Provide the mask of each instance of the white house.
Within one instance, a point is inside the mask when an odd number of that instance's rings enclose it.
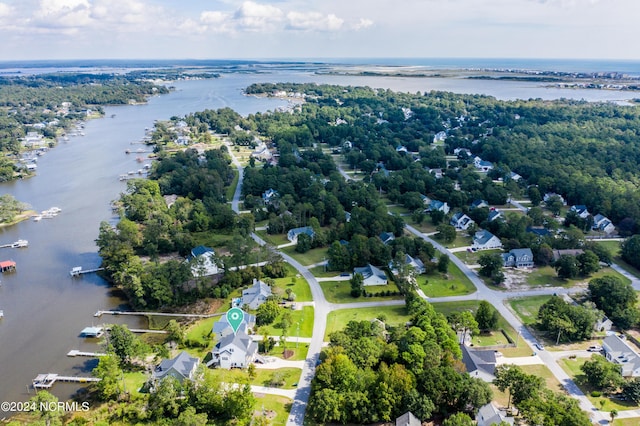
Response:
[[[221,268],[218,266],[214,250],[205,246],[199,246],[192,249],[189,264],[193,277],[201,277],[213,275],[221,272]]]
[[[487,219],[490,223],[491,222],[498,219],[504,219],[504,216],[500,210],[494,209],[490,211]]]
[[[559,199],[562,203],[562,205],[567,205],[566,201],[561,195],[551,192],[550,193],[546,193],[543,197],[543,201],[546,203],[547,202],[553,197],[558,197]]]
[[[199,358],[190,356],[187,352],[183,351],[174,358],[169,360],[164,360],[156,367],[152,373],[152,380],[157,382],[168,376],[172,376],[178,380],[181,384],[186,379],[193,379],[197,368],[200,362]]]
[[[269,188],[262,194],[262,198],[263,202],[265,205],[269,205],[273,203],[278,197],[279,196],[278,191],[274,190],[273,188]]]
[[[444,212],[442,213],[447,214],[450,210],[450,208],[446,202],[444,202],[437,200],[432,200],[427,208],[428,213],[429,212],[438,211]]]
[[[308,235],[312,238],[314,237],[315,233],[312,227],[308,226],[304,227],[294,228],[290,230],[289,230],[287,234],[287,238],[290,242],[294,243],[298,243],[297,242],[299,235],[303,234],[303,233]]]
[[[252,340],[250,336],[240,330],[235,334],[231,334],[223,338],[219,341],[211,352],[212,358],[207,364],[207,368],[212,366],[226,369],[237,368],[245,368],[256,359],[258,344]]]
[[[525,268],[532,268],[534,265],[533,256],[532,252],[530,248],[524,248],[520,249],[513,249],[508,252],[502,254],[504,265],[504,267]]]
[[[212,332],[215,336],[218,341],[225,337],[229,335],[234,333],[233,327],[229,323],[226,315],[222,315],[218,321],[213,324]],[[238,329],[238,330],[248,334],[250,328],[251,330],[255,325],[255,316],[245,312],[244,315],[243,320]]]
[[[401,417],[396,418],[395,423],[396,426],[421,426],[422,422],[411,412],[409,411],[400,416]]]
[[[605,232],[607,234],[613,233],[615,231],[615,227],[611,221],[606,217],[600,214],[596,214],[594,217],[593,230]]]
[[[571,212],[575,212],[580,218],[585,219],[590,215],[589,211],[585,205],[573,205],[570,209]]]
[[[473,242],[472,247],[478,250],[492,249],[501,248],[502,246],[500,239],[488,231],[484,230],[480,230],[475,233],[473,238]]]
[[[247,306],[251,309],[255,310],[271,296],[272,292],[270,286],[263,282],[259,280],[253,279],[253,285],[247,289],[243,290],[241,306]]]
[[[488,426],[497,425],[503,422],[513,425],[515,421],[513,417],[507,416],[506,412],[498,409],[493,403],[488,403],[480,408],[476,416],[477,426]]]
[[[455,227],[458,230],[466,230],[475,222],[468,216],[462,212],[458,212],[452,216],[450,221],[450,225]]]
[[[615,334],[613,334],[606,337],[603,341],[602,347],[607,360],[613,363],[619,364],[622,376],[625,377],[640,377],[640,356],[626,341],[626,339],[622,338]]]
[[[387,277],[384,271],[370,264],[366,265],[368,266],[354,268],[354,274],[359,273],[363,276],[364,280],[363,285],[365,286],[380,285],[387,285],[388,281]]]
[[[407,254],[405,254],[404,264],[412,268],[415,273],[419,275],[424,273],[426,269],[423,262],[419,258],[415,258]],[[394,261],[390,261],[388,265],[390,270],[391,270],[392,274],[397,275],[399,269],[395,268]]]
[[[478,171],[483,172],[487,172],[493,169],[493,163],[481,159],[480,157],[476,156],[473,161],[474,165],[474,166]]]

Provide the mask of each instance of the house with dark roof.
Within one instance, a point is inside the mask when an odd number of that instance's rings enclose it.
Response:
[[[627,343],[626,339],[615,334],[611,334],[604,339],[602,346],[605,356],[607,360],[620,366],[621,375],[624,377],[640,377],[640,355]]]
[[[213,324],[212,332],[218,341],[225,337],[231,334],[235,333],[231,325],[228,320],[226,315],[222,315],[218,321]],[[255,326],[255,316],[245,312],[242,323],[239,326],[238,331],[242,331],[248,334],[249,330]]]
[[[512,417],[507,415],[506,411],[500,410],[492,403],[488,403],[480,408],[476,416],[477,426],[491,426],[501,424],[503,421],[511,425],[514,425],[515,419]]]
[[[265,205],[270,205],[276,201],[274,200],[277,200],[279,196],[278,191],[277,191],[272,188],[268,188],[262,195],[262,200]]]
[[[571,206],[570,211],[576,213],[580,218],[585,219],[590,215],[589,211],[585,205],[575,205]]]
[[[487,172],[493,169],[494,168],[493,163],[481,159],[480,157],[476,156],[473,161],[474,166],[478,171],[483,172]]]
[[[501,248],[502,244],[499,238],[494,235],[490,232],[485,230],[478,230],[474,235],[473,239],[472,248],[479,250],[492,249]]]
[[[520,249],[513,249],[508,252],[502,254],[504,267],[523,268],[532,268],[534,265],[533,256],[532,252],[530,248],[522,248]]]
[[[245,368],[256,359],[258,344],[247,334],[239,330],[237,333],[228,335],[219,340],[211,353],[212,359],[207,363],[207,367],[217,367],[226,369],[237,368]]]
[[[368,266],[362,267],[358,267],[354,268],[354,274],[358,273],[362,275],[364,279],[363,286],[381,285],[388,285],[388,280],[385,272],[378,268],[370,264],[366,265]]]
[[[201,277],[213,275],[220,273],[221,269],[215,256],[214,250],[208,247],[202,245],[196,247],[191,250],[191,256],[188,260],[192,275],[195,277]]]
[[[181,384],[186,379],[192,380],[194,378],[196,370],[200,362],[199,358],[192,357],[185,351],[183,351],[172,359],[164,360],[157,366],[152,373],[152,380],[156,382],[163,380],[165,377],[172,376],[178,380]]]
[[[521,180],[522,178],[522,176],[512,171],[511,171],[509,175],[509,179],[510,179],[517,182]]]
[[[496,356],[494,350],[476,350],[464,344],[460,345],[462,352],[462,360],[468,373],[473,377],[479,378],[486,382],[492,382],[495,378]]]
[[[552,235],[551,231],[543,227],[532,227],[530,226],[526,228],[526,232],[532,233],[539,237],[540,238]]]
[[[462,212],[458,212],[453,215],[449,223],[450,225],[455,227],[458,230],[466,230],[475,222],[468,216]]]
[[[389,232],[382,232],[379,236],[380,240],[384,243],[383,244],[387,245],[391,243],[391,241],[395,240],[395,237],[393,233]]]
[[[272,295],[271,287],[265,283],[259,280],[253,279],[253,285],[247,289],[243,290],[242,295],[241,302],[241,306],[248,306],[249,309],[255,310],[263,303]]]
[[[504,219],[504,216],[501,211],[497,210],[498,209],[494,209],[490,211],[487,220],[490,222],[492,222],[498,219]]]
[[[480,199],[476,199],[471,203],[470,208],[476,208],[489,207],[489,204],[484,200]]]
[[[450,208],[446,202],[444,202],[437,200],[431,200],[426,210],[427,212],[440,211],[446,214],[449,212]]]
[[[411,412],[409,411],[400,416],[401,417],[396,418],[395,423],[396,426],[421,426],[421,421]]]
[[[554,262],[560,259],[561,256],[577,256],[584,253],[584,250],[580,249],[555,249],[553,250],[552,250]]]
[[[420,196],[422,200],[425,207],[427,207],[431,204],[432,200],[432,199],[425,195],[421,194],[420,195]]]
[[[298,237],[302,234],[308,234],[312,239],[315,235],[313,228],[309,226],[305,226],[305,227],[294,228],[288,231],[287,235],[287,239],[291,242],[293,243],[297,243]]]

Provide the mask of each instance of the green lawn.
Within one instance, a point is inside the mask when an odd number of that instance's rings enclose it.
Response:
[[[294,246],[286,247],[282,249],[283,252],[289,255],[305,266],[319,263],[327,259],[327,255],[328,247],[311,249],[305,253],[299,253],[295,251],[296,247],[294,244]]]
[[[568,373],[583,392],[588,398],[599,410],[601,406],[603,411],[610,411],[613,409],[620,411],[638,408],[638,406],[630,402],[616,400],[605,396],[597,397],[592,397],[591,392],[595,389],[585,381],[586,379],[580,368],[588,358],[578,358],[574,359],[562,358],[557,363]],[[604,401],[604,406],[600,405],[603,404],[599,401]]]
[[[411,316],[407,312],[405,306],[380,306],[375,307],[351,309],[347,309],[332,311],[327,317],[327,326],[324,339],[328,341],[328,336],[331,332],[342,330],[348,322],[353,320],[357,321],[370,320],[377,318],[381,315],[385,316],[385,322],[392,326],[402,325],[409,321]]]
[[[186,331],[186,339],[192,341],[196,341],[204,345],[211,343],[213,338],[212,333],[213,324],[218,321],[221,317],[218,316],[199,320],[190,326]]]
[[[601,269],[595,273],[588,277],[584,277],[573,279],[565,280],[558,278],[555,269],[549,266],[536,268],[528,275],[527,284],[534,286],[552,286],[571,287],[579,283],[587,282],[595,278],[599,278],[605,275],[611,275],[616,276],[622,280],[623,282],[630,283],[630,280],[612,269],[607,267]]]
[[[145,372],[128,372],[124,374],[124,388],[132,395],[136,395],[140,394],[140,390],[147,381],[148,381],[149,377]],[[122,385],[122,382],[119,383]]]
[[[211,369],[211,376],[216,380],[220,382],[231,383],[247,383],[260,386],[277,387],[283,389],[294,389],[300,377],[302,369],[288,367],[274,370],[256,368],[256,375],[254,379],[250,380],[246,369],[233,369],[229,370],[221,369]],[[283,385],[278,386],[274,385],[282,380],[285,381]]]
[[[239,177],[237,169],[233,168],[233,175],[234,175],[233,179],[231,183],[226,189],[226,196],[227,200],[231,201],[233,198],[237,184],[238,184]]]
[[[282,291],[282,295],[286,297],[286,289],[291,289],[296,296],[296,301],[302,302],[313,301],[310,288],[305,278],[299,275],[297,270],[296,270],[291,266],[287,264],[287,275],[284,277],[275,279],[275,287]]]
[[[473,284],[455,264],[450,263],[447,275],[437,272],[437,271],[427,275],[421,275],[416,278],[419,286],[428,297],[440,297],[471,294],[477,290]]]
[[[292,350],[294,355],[286,359],[293,361],[302,361],[306,360],[309,345],[305,343],[287,342],[286,345],[286,350]],[[276,342],[277,345],[267,354],[270,356],[275,356],[283,359],[283,347],[279,346],[279,342]]]
[[[320,265],[322,266],[317,266],[309,269],[312,274],[316,277],[321,278],[332,278],[338,276],[343,273],[349,273],[350,275],[350,271],[329,271],[325,270],[325,266]]]
[[[402,299],[402,296],[383,296],[363,297],[355,298],[350,295],[351,290],[350,283],[347,279],[346,281],[324,281],[319,283],[327,300],[332,303],[343,303],[366,302],[370,302],[386,300]],[[374,294],[383,291],[388,291],[397,292],[398,288],[392,281],[388,285],[370,286],[365,286],[366,292]]]
[[[469,311],[475,313],[480,302],[476,300],[470,300],[472,301],[448,302],[442,302],[432,301],[432,304],[435,310],[447,316],[454,312]],[[500,331],[495,331],[490,334],[484,335],[473,336],[472,341],[476,346],[489,346],[497,344],[505,344],[509,343],[506,337]],[[517,333],[505,319],[499,314],[498,329],[504,330],[514,342],[517,337]],[[531,351],[527,349],[527,354]],[[517,356],[512,354],[511,354],[508,356]]]
[[[556,392],[563,390],[561,383],[557,379],[545,365],[537,364],[535,365],[524,365],[520,367],[525,373],[534,375],[543,378],[545,381],[546,387]]]
[[[486,250],[471,252],[467,251],[467,250],[459,252],[455,252],[454,255],[463,261],[466,265],[474,265],[479,263],[479,259],[481,255],[495,253],[503,253],[503,251],[498,249],[492,250]]]
[[[262,394],[255,394],[256,399],[256,403],[254,407],[255,414],[259,416],[265,413],[270,420],[269,424],[275,426],[285,425],[292,405],[292,400],[282,396]]]
[[[277,246],[290,243],[290,241],[286,238],[286,234],[268,234],[266,230],[260,230],[255,232],[258,235],[268,243],[274,246]]]
[[[509,301],[511,308],[525,325],[531,325],[537,322],[537,316],[539,309],[545,302],[549,300],[552,296],[548,295],[544,295],[540,296],[535,296],[511,299]]]
[[[272,336],[280,336],[282,333],[281,323],[284,312],[289,312],[291,315],[291,325],[288,334],[289,336],[312,337],[313,332],[314,310],[313,306],[305,306],[300,310],[293,310],[283,307],[282,312],[274,322],[274,323],[268,326],[260,326],[258,334]],[[298,323],[300,326],[298,335]]]

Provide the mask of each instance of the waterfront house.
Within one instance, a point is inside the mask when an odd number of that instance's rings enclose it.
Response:
[[[226,369],[237,368],[245,368],[256,359],[258,344],[252,340],[252,338],[244,332],[239,330],[236,334],[230,334],[220,340],[211,352],[212,358],[207,364],[207,367],[217,367]]]
[[[254,311],[272,295],[271,287],[265,283],[259,280],[253,279],[253,285],[247,289],[243,290],[242,295],[242,299],[241,306],[247,306]]]
[[[193,380],[195,376],[197,368],[200,363],[199,358],[190,356],[186,351],[183,351],[172,359],[168,359],[164,360],[156,367],[152,373],[152,381],[158,382],[169,376],[175,377],[181,384],[186,379]]]
[[[473,240],[472,247],[478,250],[495,249],[503,247],[500,239],[488,231],[484,230],[478,230],[474,235]]]
[[[5,261],[0,261],[0,272],[12,272],[16,270],[16,262],[11,260],[7,260]]]
[[[624,377],[640,377],[640,355],[627,343],[625,338],[614,334],[608,336],[604,339],[602,347],[607,360],[620,366],[621,375]]]
[[[305,227],[294,228],[290,230],[289,230],[287,234],[287,238],[290,242],[294,243],[298,243],[297,242],[299,235],[304,234],[305,234],[309,235],[312,239],[315,235],[315,233],[312,227],[308,226]]]
[[[453,226],[458,230],[466,230],[475,222],[468,216],[461,212],[457,212],[459,213],[454,214],[449,222],[451,226]]]
[[[354,268],[354,275],[358,273],[362,275],[364,279],[363,286],[381,285],[388,285],[388,280],[385,272],[378,268],[370,264],[366,265],[368,266]]]
[[[507,253],[502,253],[504,267],[523,268],[532,268],[534,265],[532,252],[530,248],[523,248],[519,249],[512,249]]]

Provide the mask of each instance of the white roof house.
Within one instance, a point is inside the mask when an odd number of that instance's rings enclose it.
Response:
[[[193,379],[197,368],[200,362],[199,358],[190,356],[187,352],[183,351],[181,353],[172,359],[164,360],[156,367],[152,373],[152,379],[158,381],[163,379],[168,376],[172,376],[178,380],[181,384],[186,379]]]
[[[492,403],[488,403],[480,408],[476,416],[477,426],[490,426],[500,424],[501,422],[505,422],[512,425],[514,424],[514,418],[507,415],[505,411],[500,410]]]
[[[501,248],[502,246],[500,239],[488,231],[484,230],[480,230],[475,233],[473,238],[473,242],[472,247],[478,250],[490,249]]]
[[[613,334],[606,337],[603,341],[602,347],[606,358],[609,361],[620,365],[621,373],[623,377],[640,377],[640,355],[622,338],[615,334]]]
[[[256,359],[258,344],[252,340],[250,336],[240,330],[235,334],[230,334],[220,340],[211,352],[212,358],[207,364],[208,367],[213,366],[226,369],[237,368],[245,368]]]
[[[366,265],[368,266],[354,268],[354,274],[359,273],[363,276],[364,280],[363,285],[367,286],[376,285],[384,285],[388,284],[388,280],[385,272],[378,268],[370,264]]]
[[[247,289],[243,290],[242,297],[242,306],[247,306],[251,309],[255,310],[271,296],[272,292],[270,286],[263,282],[259,280],[253,279],[253,285]]]

